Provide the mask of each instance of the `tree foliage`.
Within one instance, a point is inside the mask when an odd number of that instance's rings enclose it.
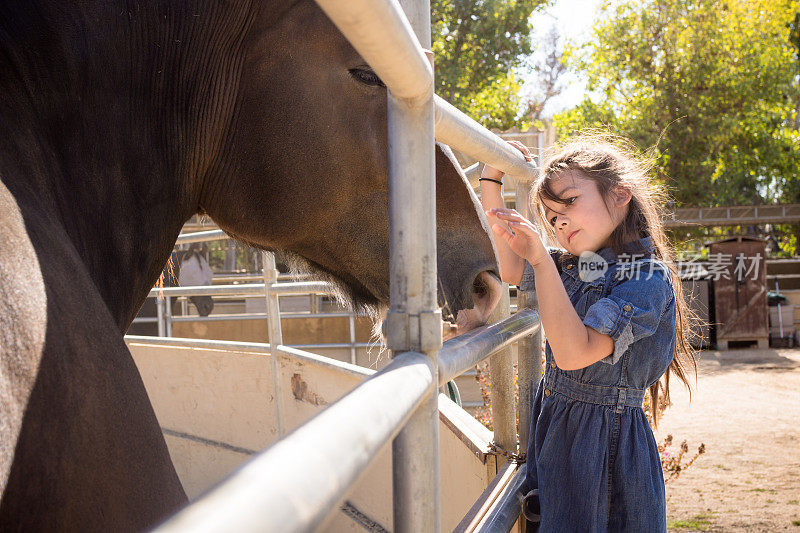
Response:
[[[659,168],[668,182],[677,205],[724,205],[775,202],[800,202],[800,134],[798,130],[800,43],[797,33],[800,0],[636,0],[604,5],[588,45],[571,51],[571,65],[588,77],[591,95],[575,108],[555,117],[561,133],[601,124],[632,138],[640,147],[656,147]]]
[[[530,16],[537,7],[546,4],[548,0],[432,0],[432,47],[435,57],[436,93],[486,126],[504,129],[520,124],[517,119],[521,105],[520,96],[522,84],[517,71],[531,52],[531,31]]]

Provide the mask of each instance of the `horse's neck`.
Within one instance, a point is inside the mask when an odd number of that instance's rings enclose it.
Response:
[[[85,142],[84,147],[65,139],[66,146],[54,144],[45,134],[33,130],[17,119],[26,116],[0,112],[0,121],[5,125],[5,133],[0,140],[0,178],[14,197],[24,218],[38,220],[37,227],[51,227],[54,234],[66,235],[65,241],[58,244],[71,248],[85,267],[122,332],[127,328],[167,260],[183,223],[195,210],[183,192],[175,174],[154,165],[136,163],[133,152],[123,149],[113,152],[120,145],[103,142],[103,126],[99,123],[98,132],[85,131],[75,137]],[[131,161],[129,171],[124,171],[125,161]],[[37,250],[44,257],[48,256],[46,250]]]
[[[157,25],[165,18],[154,18],[146,1],[141,8],[128,17],[108,16],[109,25],[60,24],[54,13],[43,13],[38,23],[51,30],[50,38],[28,43],[29,35],[0,21],[0,39],[0,72],[4,72],[0,93],[0,122],[5,126],[0,141],[0,177],[27,213],[63,228],[121,329],[126,329],[164,266],[184,221],[195,212],[197,205],[194,181],[211,163],[196,155],[214,152],[192,144],[208,132],[193,122],[185,110],[210,109],[195,101],[181,101],[183,95],[205,92],[181,90],[169,84],[193,84],[177,70],[180,62],[167,54],[180,50],[181,36]],[[81,6],[73,5],[62,10],[80,20]],[[107,15],[108,6],[98,9],[97,18]],[[19,13],[21,22],[36,15]],[[168,35],[173,46],[163,48]]]

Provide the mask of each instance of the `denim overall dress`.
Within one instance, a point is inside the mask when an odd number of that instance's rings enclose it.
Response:
[[[546,344],[546,368],[533,400],[531,430],[527,455],[527,474],[522,489],[526,505],[540,509],[539,532],[666,532],[665,486],[657,444],[642,407],[645,391],[662,376],[673,359],[675,346],[675,295],[667,265],[652,256],[652,238],[648,236],[625,245],[625,254],[616,255],[610,247],[596,252],[608,263],[608,269],[596,279],[583,281],[579,275],[579,258],[563,250],[549,248],[572,304],[585,325],[610,336],[615,342],[613,353],[589,366],[578,370],[563,370],[557,367],[550,345]],[[534,269],[526,262],[520,290],[535,290]]]

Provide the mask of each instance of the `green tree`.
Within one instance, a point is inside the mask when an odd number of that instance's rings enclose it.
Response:
[[[524,126],[518,119],[521,104],[520,95],[522,84],[518,71],[532,51],[530,18],[534,9],[547,4],[549,0],[433,0],[431,4],[432,14],[432,47],[435,55],[436,93],[487,127],[505,129],[515,126]]]
[[[774,202],[800,202],[800,133],[798,129],[798,69],[797,18],[800,8],[798,0],[639,0],[605,4],[588,45],[570,51],[571,66],[586,75],[592,94],[575,108],[556,116],[556,125],[562,134],[589,126],[604,125],[633,139],[641,147],[655,147],[662,176],[668,183],[677,205],[723,205]]]

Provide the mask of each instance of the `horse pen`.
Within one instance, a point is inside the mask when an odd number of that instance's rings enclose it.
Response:
[[[416,36],[396,2],[381,1],[318,2],[389,87],[391,252],[392,300],[384,331],[393,361],[378,373],[282,345],[278,303],[279,295],[329,292],[327,283],[310,281],[278,283],[274,257],[265,253],[263,283],[207,287],[157,289],[159,331],[169,336],[169,297],[197,295],[266,295],[269,344],[126,336],[145,381],[186,490],[194,498],[247,456],[256,455],[226,479],[162,526],[162,530],[256,530],[297,531],[367,527],[381,531],[392,516],[395,531],[439,531],[442,527],[467,531],[509,531],[517,522],[519,507],[518,487],[524,476],[524,463],[515,458],[527,446],[526,423],[530,415],[521,411],[518,443],[509,345],[519,340],[521,399],[530,398],[534,377],[542,374],[538,315],[521,300],[515,316],[494,315],[498,322],[441,344],[441,315],[436,303],[435,261],[431,195],[433,135],[456,149],[504,169],[522,180],[531,180],[534,170],[504,142],[432,94],[429,22],[427,1],[402,3]],[[495,435],[437,393],[437,388],[491,355]],[[181,235],[179,243],[220,238],[218,231]],[[491,450],[508,451],[508,461]],[[517,194],[528,194],[523,184]]]

